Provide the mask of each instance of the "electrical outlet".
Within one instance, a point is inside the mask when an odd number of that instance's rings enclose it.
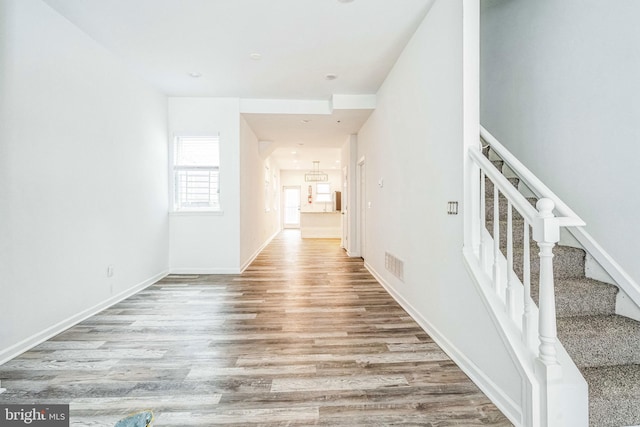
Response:
[[[448,203],[447,214],[450,215],[458,215],[458,202],[456,201],[449,201]]]

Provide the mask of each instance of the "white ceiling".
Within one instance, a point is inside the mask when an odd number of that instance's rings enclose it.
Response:
[[[411,36],[428,11],[434,0],[355,0],[348,2],[337,0],[43,0],[49,5],[114,54],[144,79],[169,96],[201,96],[270,99],[329,100],[333,94],[375,94]],[[361,126],[368,113],[337,111],[330,115],[313,117],[310,126],[300,127],[300,116],[276,115],[261,117],[256,113],[245,116],[260,139],[269,139],[281,146],[292,146],[300,142],[313,146],[335,147]],[[339,77],[334,80],[326,80],[324,76],[331,73]],[[250,59],[251,53],[260,53],[261,60]],[[202,74],[199,78],[190,77],[191,72]]]
[[[272,159],[280,169],[310,169],[314,160],[321,162],[321,167],[328,169],[339,166],[336,161],[340,160],[341,148],[350,134],[357,133],[371,113],[371,110],[334,110],[331,115],[292,114],[242,114],[261,141],[274,141],[273,151],[271,155]]]

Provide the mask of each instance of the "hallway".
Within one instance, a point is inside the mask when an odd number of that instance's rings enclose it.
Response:
[[[360,258],[347,258],[337,240],[301,240],[297,230],[286,230],[278,235],[241,276],[169,276],[147,289],[85,321],[0,367],[0,380],[7,391],[0,396],[1,403],[71,403],[71,426],[113,426],[117,420],[137,410],[152,409],[156,415],[155,426],[266,425],[339,425],[510,426],[509,422],[368,273]]]

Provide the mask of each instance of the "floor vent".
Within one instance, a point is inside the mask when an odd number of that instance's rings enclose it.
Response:
[[[404,282],[404,262],[388,252],[385,252],[385,268],[395,276]]]

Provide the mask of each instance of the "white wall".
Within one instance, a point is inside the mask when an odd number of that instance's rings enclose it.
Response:
[[[240,121],[240,192],[242,196],[240,206],[240,260],[242,269],[246,268],[259,252],[280,230],[280,194],[281,190],[280,179],[280,172],[270,159],[262,159],[259,153],[259,140],[245,119],[241,116]],[[268,174],[268,189],[265,188],[267,178]]]
[[[120,62],[91,39],[39,0],[0,0],[0,248],[0,363],[124,296],[160,278],[168,269],[168,242],[166,144],[166,98],[124,69]],[[108,265],[113,265],[114,275],[107,278]]]
[[[170,217],[170,265],[172,273],[198,273],[202,274],[235,273],[240,269],[240,183],[239,176],[240,154],[240,129],[239,98],[169,98],[169,118],[170,138],[177,134],[220,134],[220,201],[222,213],[172,213]]]
[[[640,27],[637,22],[640,11],[640,2],[629,0],[610,2],[575,0],[509,0],[485,1],[482,16],[482,85],[481,122],[491,132],[579,215],[587,222],[587,230],[636,281],[640,283],[640,265],[637,261],[637,239],[640,234],[638,185],[640,174],[637,164],[640,157],[640,42]]]
[[[461,0],[437,0],[377,94],[377,108],[358,134],[359,158],[364,156],[366,171],[366,199],[371,205],[366,212],[366,264],[398,300],[485,390],[499,400],[500,405],[513,419],[518,418],[522,399],[522,381],[465,269],[463,261],[463,216],[447,216],[447,201],[463,201],[463,13]],[[405,281],[401,281],[385,270],[385,250],[404,261]]]

